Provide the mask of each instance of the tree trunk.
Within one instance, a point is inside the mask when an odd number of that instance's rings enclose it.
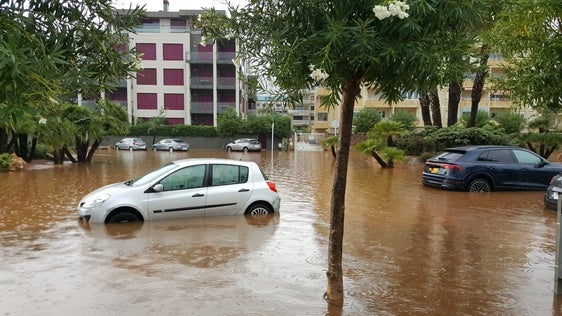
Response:
[[[73,163],[77,163],[77,161],[72,154],[68,149],[68,147],[64,146],[63,149],[64,154],[66,155],[69,160]]]
[[[96,139],[93,143],[89,150],[87,155],[86,158],[86,162],[91,162],[91,160],[95,152],[98,148],[101,142]]]
[[[377,161],[382,168],[387,168],[389,167],[387,163],[380,157],[376,151],[377,150],[372,150],[371,153],[372,157]]]
[[[331,147],[331,152],[334,159],[337,157],[337,153],[336,146],[333,145],[329,147]]]
[[[419,99],[422,117],[424,125],[425,126],[430,126],[432,125],[430,108],[430,99],[428,93],[420,95]]]
[[[429,92],[430,106],[430,107],[432,114],[433,125],[439,128],[443,127],[442,126],[442,123],[440,107],[440,103],[437,90],[436,90]]]
[[[86,159],[88,151],[89,143],[88,141],[84,142],[80,141],[81,140],[76,139],[76,158],[78,163],[81,163],[86,162]]]
[[[331,202],[331,212],[328,255],[327,290],[325,297],[328,303],[335,306],[343,307],[344,298],[343,281],[342,256],[343,246],[344,223],[345,197],[348,163],[351,144],[353,114],[355,99],[360,91],[360,78],[354,78],[352,81],[344,83],[339,135],[340,145],[336,157]]]
[[[447,126],[451,126],[457,123],[458,109],[462,91],[461,90],[461,83],[455,81],[449,82],[449,87],[448,96],[449,94],[448,103],[448,111]]]
[[[64,154],[64,149],[55,149],[53,152],[53,163],[56,165],[62,165],[64,162],[64,158],[65,152]]]
[[[489,52],[488,45],[482,45],[480,51],[480,62],[479,69],[476,74],[471,95],[471,109],[470,118],[467,127],[475,127],[476,123],[477,114],[479,106],[479,103],[481,99],[485,82],[488,72],[488,66]]]

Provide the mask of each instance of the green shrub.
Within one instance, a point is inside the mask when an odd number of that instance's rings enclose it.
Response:
[[[0,155],[0,168],[3,170],[7,170],[11,165],[13,161],[11,156],[7,153],[3,153],[1,154]]]

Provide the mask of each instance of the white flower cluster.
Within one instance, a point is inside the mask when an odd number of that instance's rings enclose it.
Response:
[[[204,36],[201,37],[201,42],[199,44],[203,47],[205,47],[207,45],[208,39]]]
[[[47,123],[47,119],[43,117],[40,117],[39,121],[38,122],[38,123],[43,125]]]
[[[409,5],[404,2],[397,0],[393,0],[385,6],[376,5],[373,9],[373,13],[374,11],[376,17],[381,20],[392,16],[396,16],[401,19],[407,18],[410,15],[406,12],[409,8]]]
[[[311,74],[309,75],[315,82],[320,83],[322,82],[329,77],[329,75],[321,69],[316,69],[314,65],[310,64],[309,67],[310,72],[311,70]]]

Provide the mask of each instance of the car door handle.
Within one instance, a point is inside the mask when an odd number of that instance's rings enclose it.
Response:
[[[247,192],[251,190],[243,188],[238,191],[239,192]]]
[[[191,196],[194,197],[200,197],[204,196],[204,194],[198,193],[195,194]]]

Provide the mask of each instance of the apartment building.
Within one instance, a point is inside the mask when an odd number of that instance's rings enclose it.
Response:
[[[127,78],[116,91],[107,96],[110,100],[120,103],[126,107],[131,122],[147,120],[157,116],[164,116],[168,124],[201,125],[217,126],[217,116],[231,106],[241,115],[246,115],[248,108],[248,101],[242,92],[238,69],[239,65],[235,61],[237,49],[235,40],[220,39],[215,42],[201,43],[202,38],[200,30],[194,28],[193,22],[203,10],[181,10],[177,12],[168,12],[166,4],[163,11],[153,12],[146,12],[146,19],[135,29],[136,33],[129,34],[129,46],[137,49],[141,56],[141,69],[135,77]]]
[[[381,115],[383,119],[387,119],[393,115],[396,111],[406,111],[415,115],[417,119],[415,125],[419,127],[423,126],[423,123],[418,93],[415,92],[404,95],[404,100],[391,106],[381,98],[380,94],[376,93],[374,89],[367,87],[363,87],[361,91],[361,97],[355,102],[355,112],[359,112],[362,108],[367,107],[375,108]],[[306,98],[302,105],[303,108],[312,109],[310,128],[311,131],[317,133],[326,133],[330,134],[334,132],[333,122],[339,120],[339,108],[328,110],[320,106],[327,95],[329,91],[324,88],[316,88],[305,93],[310,99]],[[485,111],[492,115],[512,110],[512,103],[509,95],[492,89],[489,79],[491,77],[501,77],[506,75],[501,67],[502,57],[496,54],[492,54],[489,59],[488,63],[490,73],[485,85],[482,97],[479,106],[479,110]],[[457,114],[459,119],[465,114],[471,113],[471,96],[473,85],[473,78],[468,78],[463,81],[461,98]],[[445,87],[438,92],[441,108],[442,121],[445,126],[447,123],[448,111],[447,107],[448,103],[448,89]],[[518,110],[520,115],[529,121],[536,113],[533,109],[527,107]],[[293,114],[293,125],[296,126],[300,125],[300,116],[298,120],[294,114],[299,112],[288,112]]]

